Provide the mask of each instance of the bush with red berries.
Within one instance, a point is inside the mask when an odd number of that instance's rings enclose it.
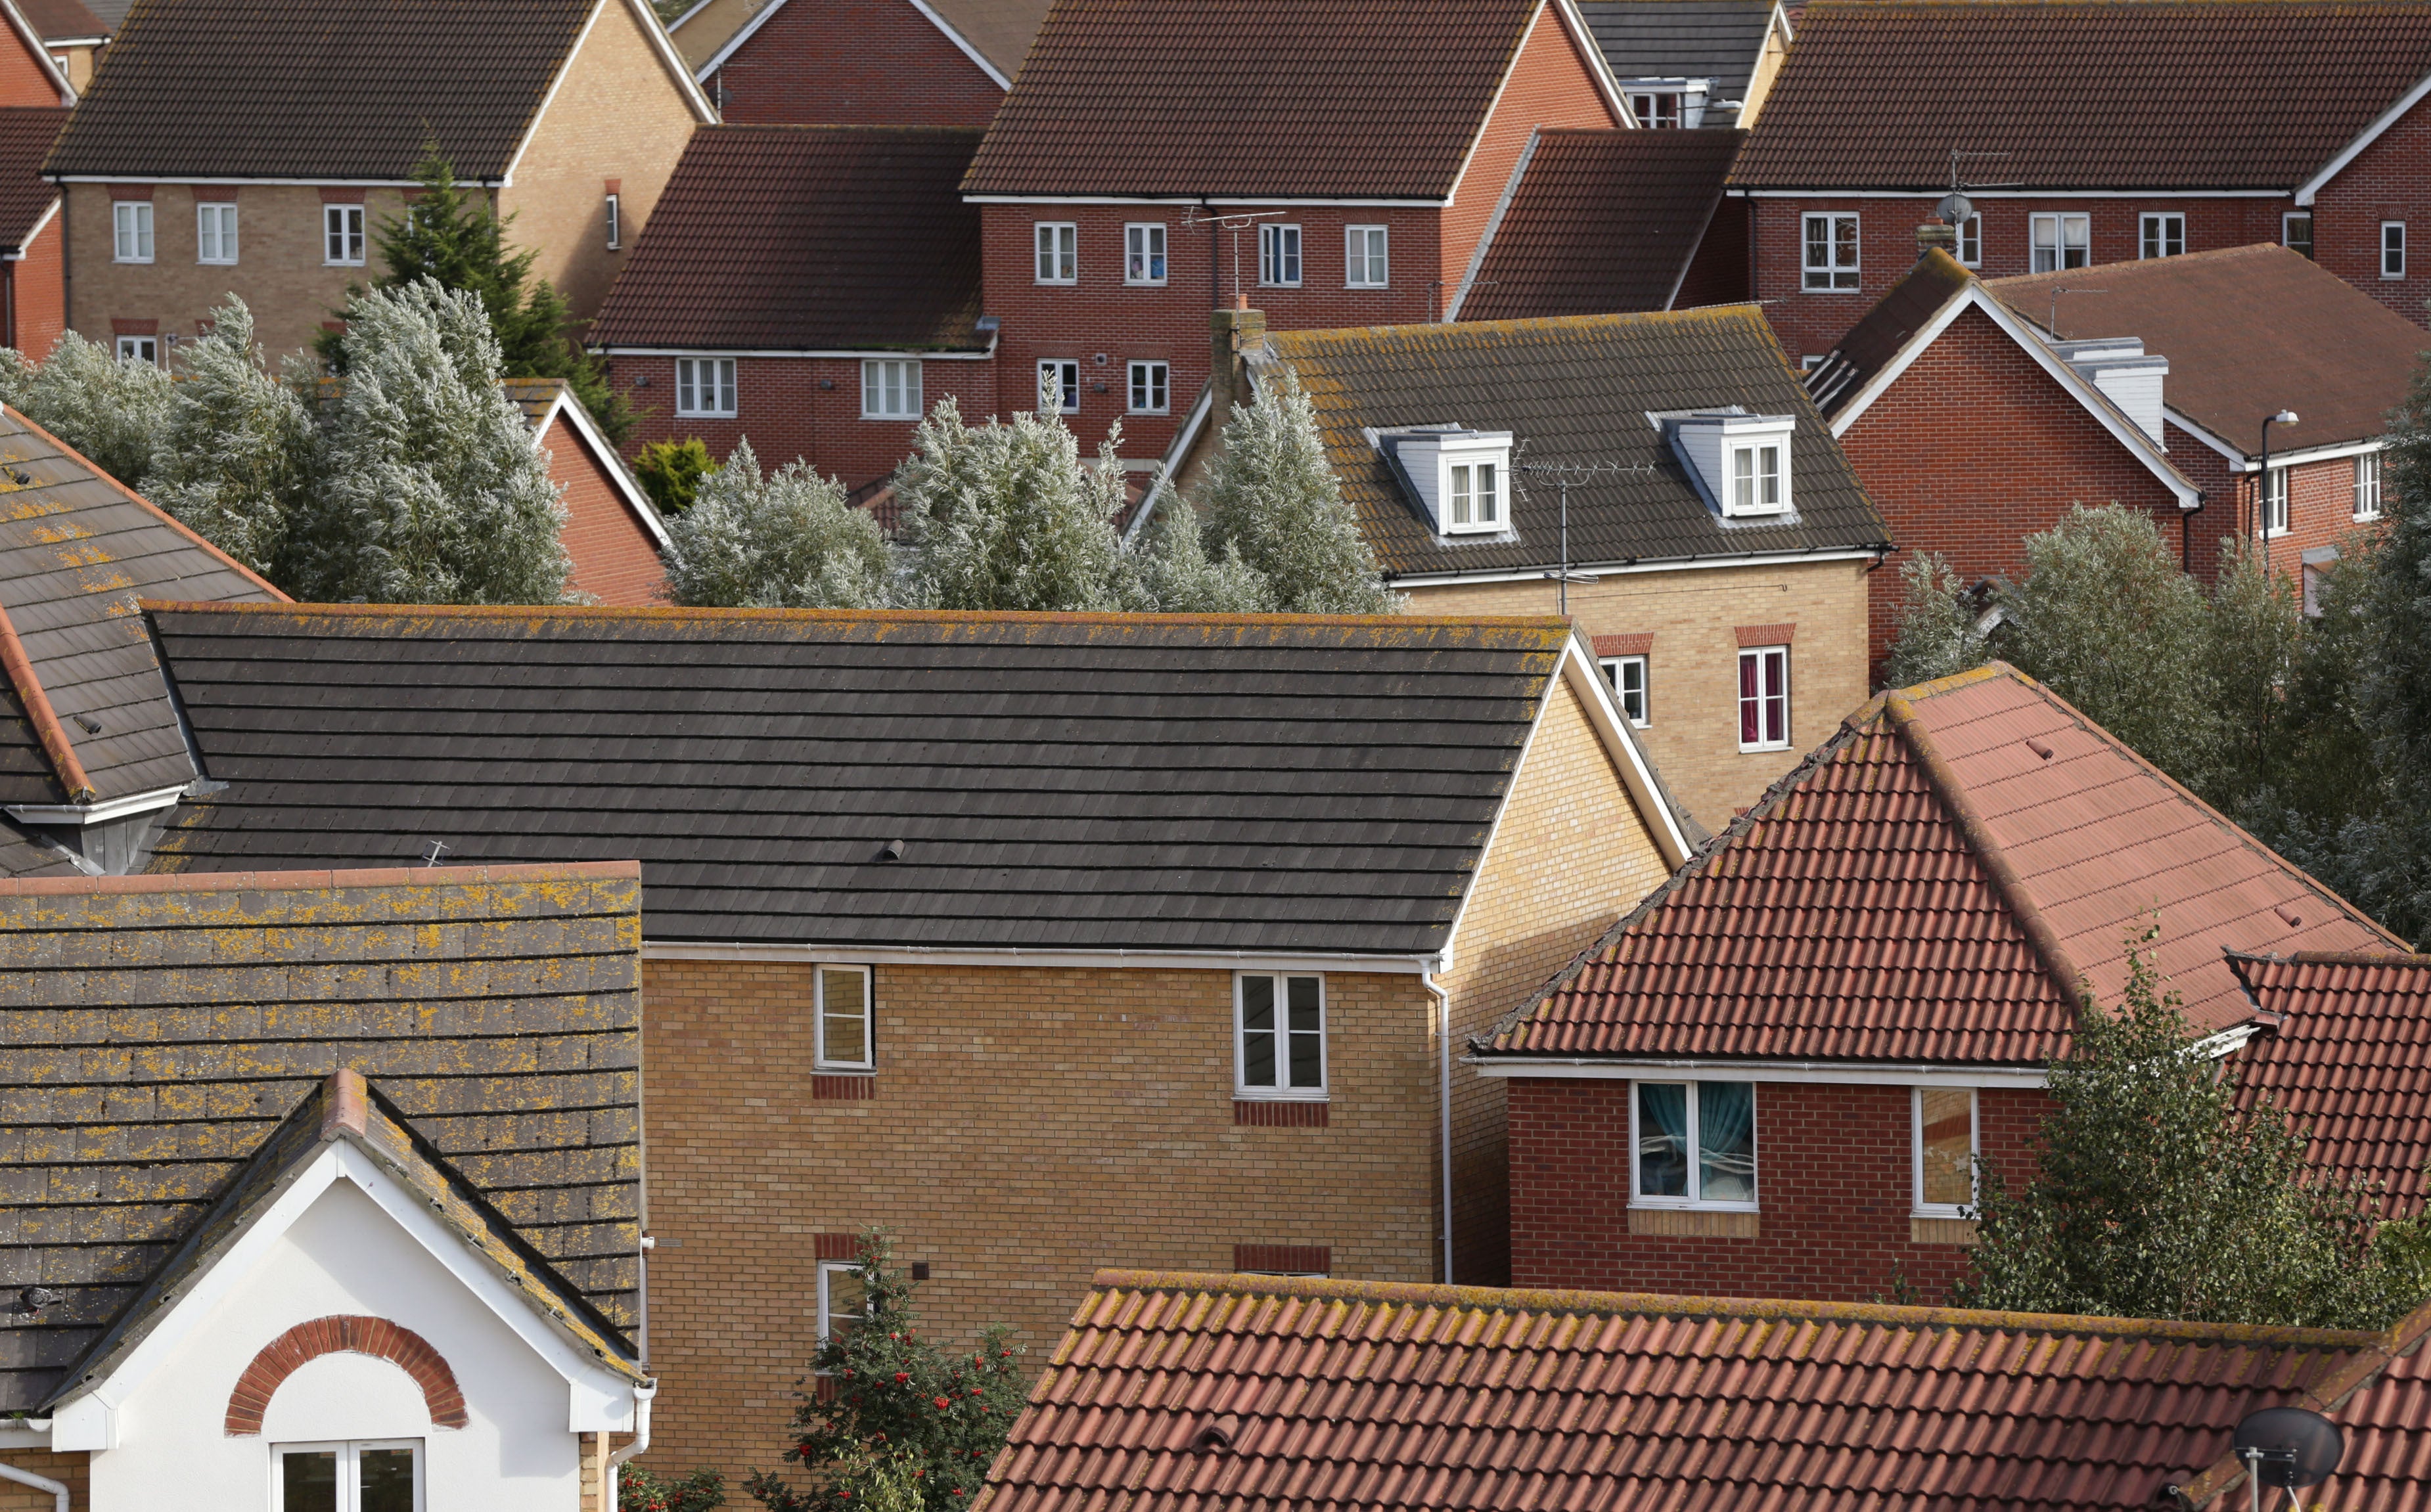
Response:
[[[679,1479],[664,1479],[638,1466],[628,1465],[618,1469],[616,1485],[618,1512],[710,1512],[726,1505],[723,1476],[714,1469],[699,1469]]]

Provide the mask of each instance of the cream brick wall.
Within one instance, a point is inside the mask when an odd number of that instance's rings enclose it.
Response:
[[[1654,634],[1650,661],[1650,726],[1635,734],[1676,796],[1707,828],[1718,830],[1836,729],[1840,720],[1867,699],[1867,561],[1606,574],[1598,583],[1571,585],[1568,609],[1588,635]],[[1791,740],[1786,751],[1742,754],[1737,747],[1736,625],[1796,623],[1791,660]],[[1418,588],[1408,591],[1412,613],[1489,615],[1553,612],[1555,584],[1532,582]]]

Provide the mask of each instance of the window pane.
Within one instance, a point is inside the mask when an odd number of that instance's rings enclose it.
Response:
[[[1271,1088],[1277,1086],[1276,1017],[1273,978],[1268,976],[1246,976],[1241,979],[1243,1040],[1242,1051],[1244,1086]]]
[[[821,971],[821,988],[825,1058],[833,1063],[860,1064],[867,1061],[869,1045],[864,974],[857,971]]]
[[[1740,683],[1740,743],[1752,745],[1758,743],[1760,727],[1758,688],[1758,656],[1743,653],[1739,662]]]
[[[1965,1088],[1924,1088],[1920,1091],[1920,1202],[1935,1205],[1964,1205],[1972,1204],[1972,1091]]]
[[[1470,469],[1466,466],[1454,466],[1450,469],[1450,520],[1452,524],[1467,524],[1471,521]]]
[[[1742,1083],[1709,1082],[1699,1084],[1698,1127],[1699,1138],[1699,1197],[1709,1202],[1752,1202],[1755,1200],[1755,1162],[1753,1126],[1753,1085]]]
[[[367,1449],[359,1451],[360,1512],[413,1512],[413,1451],[405,1448]]]
[[[337,1454],[335,1451],[290,1452],[281,1455],[281,1490],[285,1512],[338,1512]]]
[[[854,1267],[833,1266],[825,1269],[823,1272],[827,1287],[827,1337],[839,1339],[847,1338],[865,1311],[865,1290],[861,1271]]]
[[[1316,1089],[1323,1087],[1321,992],[1320,979],[1311,976],[1288,977],[1288,1018],[1290,1033],[1290,1084],[1294,1088]]]
[[[1759,472],[1762,483],[1762,504],[1769,507],[1778,507],[1780,503],[1779,449],[1773,445],[1758,449]]]
[[[1684,1197],[1687,1196],[1686,1128],[1686,1087],[1678,1085],[1638,1084],[1637,1175],[1639,1195]]]
[[[1484,463],[1477,466],[1477,520],[1484,524],[1497,522],[1499,506],[1495,464]]]

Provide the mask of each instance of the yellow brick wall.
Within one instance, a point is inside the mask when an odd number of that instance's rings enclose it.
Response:
[[[1599,583],[1571,585],[1568,600],[1570,615],[1590,635],[1651,633],[1650,723],[1636,738],[1677,797],[1709,829],[1718,830],[1836,729],[1840,720],[1867,699],[1868,561],[1838,561],[1603,575]],[[1737,624],[1797,623],[1791,656],[1791,739],[1788,750],[1744,754],[1737,748]],[[1555,584],[1533,582],[1418,588],[1409,590],[1410,613],[1490,615],[1553,612]]]
[[[90,1506],[88,1453],[55,1454],[44,1451],[0,1451],[0,1461],[61,1483],[69,1488],[71,1512],[85,1512]],[[0,1512],[54,1512],[55,1499],[48,1493],[7,1480],[0,1480]]]

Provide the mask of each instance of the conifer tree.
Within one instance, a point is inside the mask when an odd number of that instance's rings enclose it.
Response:
[[[293,389],[273,377],[254,339],[254,322],[244,302],[232,296],[228,304],[213,312],[210,330],[178,353],[184,377],[175,385],[162,424],[154,438],[145,495],[246,566],[275,581],[283,578],[291,516],[305,503],[313,437],[310,414]]]
[[[1055,413],[1016,413],[1011,422],[965,425],[953,397],[941,400],[916,430],[916,452],[897,474],[905,599],[910,606],[975,610],[1114,610],[1136,596],[1113,523],[1125,502],[1116,428],[1101,447],[1097,468],[1081,467],[1076,440]]]
[[[1287,369],[1281,382],[1260,383],[1250,405],[1233,407],[1223,432],[1221,448],[1209,468],[1202,515],[1214,559],[1235,558],[1264,583],[1266,606],[1279,612],[1312,614],[1376,614],[1396,612],[1401,601],[1383,585],[1379,565],[1327,459],[1314,406]]]
[[[891,582],[890,553],[883,533],[868,514],[848,505],[841,485],[798,459],[764,475],[746,440],[739,443],[726,464],[707,477],[693,507],[668,520],[667,582],[673,601],[687,606],[735,607],[877,607],[886,603]]]
[[[633,458],[632,471],[636,480],[663,517],[677,516],[693,506],[703,481],[719,469],[705,444],[697,436],[677,440],[672,438],[645,445]]]
[[[1161,499],[1132,556],[1135,606],[1148,612],[1189,613],[1256,613],[1272,611],[1270,589],[1265,579],[1241,559],[1237,546],[1228,543],[1219,557],[1211,558],[1205,549],[1201,521],[1191,502],[1169,490]]]

